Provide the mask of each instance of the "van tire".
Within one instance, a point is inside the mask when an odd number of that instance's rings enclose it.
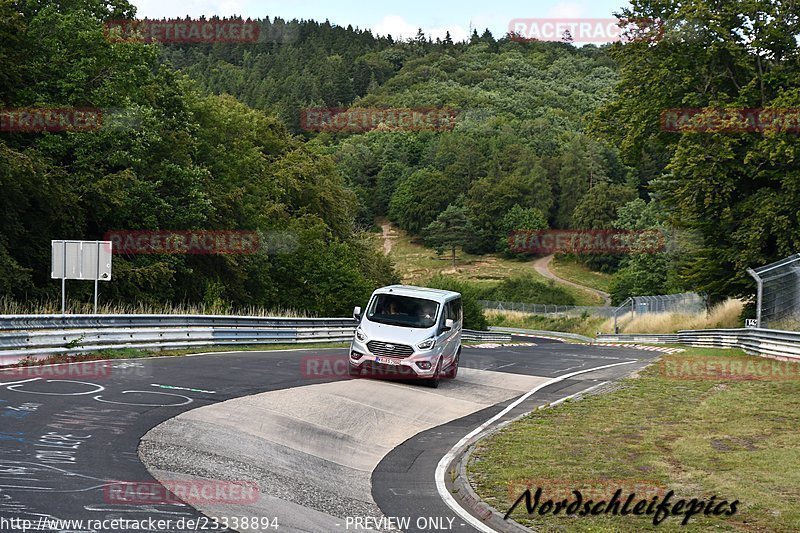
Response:
[[[433,378],[429,379],[427,383],[430,387],[435,389],[439,387],[441,381],[442,359],[441,357],[437,363]]]
[[[349,376],[352,377],[360,377],[361,373],[361,369],[352,365],[348,365],[349,369]]]
[[[460,355],[461,351],[460,347],[452,363],[445,376],[448,379],[455,379],[457,375],[460,362]]]

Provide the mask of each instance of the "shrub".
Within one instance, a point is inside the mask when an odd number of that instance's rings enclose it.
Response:
[[[521,302],[554,305],[575,305],[574,297],[561,287],[557,286],[553,281],[543,281],[531,274],[505,279],[498,285],[494,287],[483,288],[479,299],[500,301]]]
[[[439,274],[430,280],[426,285],[435,288],[454,291],[461,293],[462,297],[463,323],[464,328],[478,330],[486,330],[487,324],[482,308],[478,303],[480,296],[480,291],[476,285]]]

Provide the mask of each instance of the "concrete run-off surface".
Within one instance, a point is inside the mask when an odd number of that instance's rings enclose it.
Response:
[[[140,446],[140,458],[158,480],[202,478],[255,481],[261,486],[261,498],[255,503],[236,506],[197,506],[208,516],[245,516],[280,517],[280,531],[345,531],[346,516],[383,516],[372,498],[371,475],[378,463],[397,446],[417,434],[517,396],[544,382],[548,378],[463,368],[455,381],[444,381],[438,390],[409,382],[391,382],[362,379],[312,385],[239,398],[189,411],[158,426],[145,435]]]

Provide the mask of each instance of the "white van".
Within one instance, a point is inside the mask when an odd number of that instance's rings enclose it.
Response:
[[[353,316],[359,322],[351,347],[349,361],[350,375],[355,376],[394,378],[417,378],[427,380],[432,387],[438,387],[441,378],[456,378],[461,352],[462,312],[462,299],[460,293],[429,288],[399,285],[393,285],[376,290],[372,295],[364,313],[356,306]]]

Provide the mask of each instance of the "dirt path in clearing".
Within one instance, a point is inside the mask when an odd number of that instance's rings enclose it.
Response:
[[[559,277],[550,270],[549,267],[554,258],[553,254],[537,259],[533,264],[535,270],[544,277],[551,279],[559,283],[571,286],[586,291],[590,292],[599,296],[603,299],[605,306],[611,306],[611,301],[610,294],[588,286],[581,285]]]
[[[384,241],[383,244],[383,250],[385,255],[388,255],[391,251],[394,241],[396,238],[396,233],[392,227],[389,223],[384,223],[381,227],[383,232],[382,236]]]

